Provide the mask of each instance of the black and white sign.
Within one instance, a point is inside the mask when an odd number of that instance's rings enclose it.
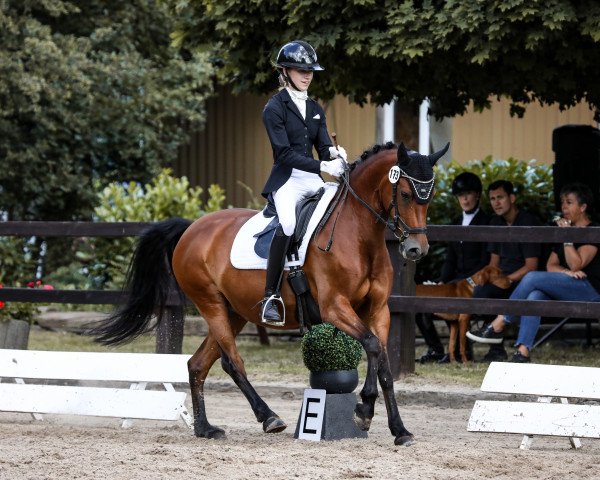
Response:
[[[326,394],[326,390],[322,389],[305,389],[302,408],[299,423],[298,438],[313,441],[320,441],[324,417]]]

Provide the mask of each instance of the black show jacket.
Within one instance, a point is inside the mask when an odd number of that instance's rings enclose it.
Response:
[[[449,242],[445,260],[440,278],[437,280],[446,283],[452,280],[462,279],[474,274],[489,263],[490,256],[487,250],[487,242],[472,242],[462,241],[460,242]],[[472,220],[470,225],[489,225],[490,216],[481,210],[479,210]],[[462,215],[454,219],[451,225],[462,225]]]
[[[262,191],[264,197],[280,188],[289,178],[294,168],[320,175],[320,162],[313,159],[313,146],[317,151],[320,160],[330,160],[329,147],[332,146],[327,130],[325,114],[323,108],[314,100],[308,98],[306,102],[306,121],[301,115],[286,89],[282,89],[269,100],[264,108],[262,118],[272,147],[274,163],[269,177]]]

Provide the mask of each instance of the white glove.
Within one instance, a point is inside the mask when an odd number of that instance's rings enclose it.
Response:
[[[340,158],[347,162],[347,154],[344,148],[340,146],[336,147],[331,146],[329,149],[330,157],[331,159]]]
[[[329,174],[335,177],[340,177],[344,173],[345,169],[345,161],[341,158],[337,158],[329,161],[320,161],[320,170]]]

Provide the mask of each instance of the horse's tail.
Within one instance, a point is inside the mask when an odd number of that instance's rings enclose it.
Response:
[[[174,249],[185,230],[192,224],[188,219],[174,218],[155,224],[141,234],[126,276],[125,289],[129,295],[126,305],[87,332],[94,337],[96,342],[106,345],[116,345],[125,343],[156,327],[162,319],[166,306],[170,288],[174,285],[178,287],[172,280],[172,271],[171,262]],[[154,314],[158,321],[153,325],[149,324]]]

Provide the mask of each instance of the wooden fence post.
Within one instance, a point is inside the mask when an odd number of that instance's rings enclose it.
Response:
[[[391,312],[391,319],[388,343],[388,355],[391,369],[394,380],[398,380],[401,376],[414,373],[415,369],[415,329],[414,312]],[[415,268],[415,262],[404,259],[399,251],[398,239],[386,240],[386,244],[394,269],[394,275],[392,291],[392,295],[401,295],[414,296],[416,288],[414,280]]]
[[[156,331],[156,353],[173,354],[181,354],[182,350],[184,333],[184,323],[185,319],[184,306],[180,305],[173,305],[166,308],[164,320],[159,325]]]

